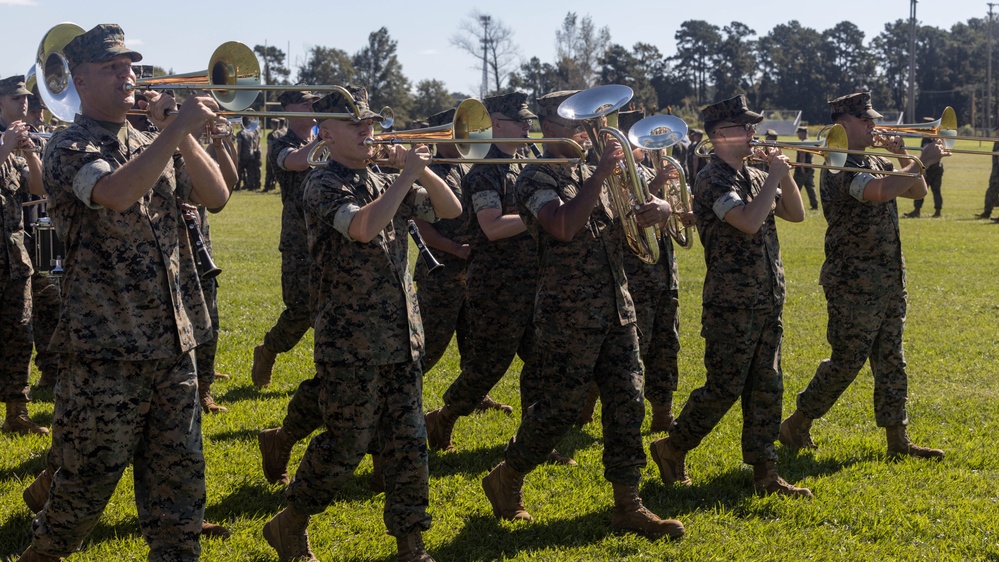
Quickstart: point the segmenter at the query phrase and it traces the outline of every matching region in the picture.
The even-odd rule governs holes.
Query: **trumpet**
[[[634,209],[650,200],[651,195],[643,174],[639,173],[634,157],[630,150],[624,150],[624,163],[619,163],[614,173],[605,184],[618,216],[621,221],[629,248],[641,261],[651,264],[657,263],[660,258],[659,241],[663,234],[658,225],[642,228],[638,223],[634,213]],[[605,138],[609,137],[615,139],[625,148],[629,145],[628,141],[617,127],[617,113],[633,96],[633,89],[622,85],[603,85],[576,93],[564,100],[556,111],[561,117],[582,122],[595,149],[602,152]]]
[[[670,205],[673,211],[667,222],[666,231],[682,248],[689,249],[693,244],[693,229],[682,225],[680,216],[692,211],[692,197],[682,165],[668,153],[686,135],[687,125],[682,119],[669,115],[655,115],[640,120],[633,125],[629,132],[629,139],[633,145],[638,146],[650,153],[656,173],[660,173],[668,166],[676,171],[676,177],[670,178],[665,187],[663,195]]]

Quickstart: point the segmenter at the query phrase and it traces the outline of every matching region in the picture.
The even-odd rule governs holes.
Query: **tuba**
[[[609,137],[618,140],[624,149],[624,160],[605,184],[616,212],[621,221],[629,247],[642,262],[656,264],[660,258],[659,242],[663,234],[658,226],[640,227],[634,215],[635,209],[649,200],[651,195],[643,174],[639,170],[629,147],[628,140],[617,127],[617,111],[630,101],[634,91],[625,85],[603,85],[579,92],[565,99],[558,108],[558,114],[563,118],[582,122],[595,149],[602,153],[604,146],[604,138]]]
[[[682,166],[670,153],[672,147],[683,139],[687,131],[687,124],[681,119],[671,115],[655,115],[640,120],[633,125],[629,132],[629,139],[634,146],[639,146],[649,153],[655,169],[658,174],[668,165],[678,172],[678,177],[669,180],[665,186],[663,197],[670,205],[673,211],[667,222],[666,231],[682,248],[689,249],[693,243],[693,229],[682,225],[680,216],[692,211],[692,196]]]

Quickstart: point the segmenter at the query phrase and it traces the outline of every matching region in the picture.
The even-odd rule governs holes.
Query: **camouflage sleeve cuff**
[[[287,171],[284,164],[287,157],[294,149],[290,147],[287,147],[280,151],[277,155],[275,160],[276,164],[281,170],[285,170]]]
[[[477,213],[486,209],[497,209],[502,210],[503,206],[499,194],[494,191],[481,191],[472,194],[471,200],[472,204],[472,212]]]
[[[98,209],[102,206],[92,201],[92,192],[97,182],[104,177],[111,174],[113,170],[107,161],[98,159],[85,165],[76,173],[73,182],[73,192],[84,204],[93,209]]]
[[[431,199],[429,195],[425,189],[421,187],[416,187],[411,191],[412,203],[411,202],[413,217],[429,222],[436,222],[438,218]]]
[[[355,203],[349,203],[341,206],[336,212],[333,218],[333,227],[344,236],[347,240],[354,241],[349,232],[350,225],[354,217],[361,208]]]
[[[734,193],[726,193],[717,199],[712,207],[712,209],[718,218],[724,221],[726,214],[732,209],[745,204],[743,200]]]
[[[864,192],[867,184],[875,178],[871,173],[858,173],[850,184],[849,191],[851,196],[860,201],[865,201]]]
[[[559,198],[555,191],[548,189],[542,189],[532,193],[526,203],[527,209],[531,212],[534,217],[538,217],[541,210],[550,202],[559,200]]]

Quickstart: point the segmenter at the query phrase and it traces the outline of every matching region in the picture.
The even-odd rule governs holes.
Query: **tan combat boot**
[[[231,537],[231,532],[223,526],[205,521],[202,524],[201,532],[200,533],[202,537],[207,538],[225,540]]]
[[[889,426],[885,428],[888,443],[887,452],[889,459],[897,460],[908,456],[926,459],[942,459],[945,454],[942,450],[919,446],[912,443],[909,439],[906,428],[903,424],[898,426]]]
[[[226,407],[217,404],[214,400],[209,389],[199,387],[199,402],[204,413],[209,414],[222,413],[227,411]]]
[[[262,460],[263,473],[268,482],[272,484],[279,483],[287,485],[290,481],[287,468],[295,441],[281,427],[261,431],[258,435],[258,442]]]
[[[793,451],[797,451],[801,449],[819,449],[810,436],[810,430],[813,420],[808,418],[797,409],[792,414],[781,423],[779,433],[779,441],[786,447]]]
[[[6,417],[1,429],[6,433],[16,433],[26,435],[34,434],[39,435],[49,435],[49,428],[41,426],[33,422],[29,417],[25,401],[12,401],[6,403]]]
[[[319,562],[311,551],[307,530],[310,516],[299,512],[289,505],[266,523],[263,529],[263,535],[266,540],[277,552],[281,561],[308,562]]]
[[[54,556],[50,556],[39,553],[35,550],[33,546],[29,546],[17,560],[16,562],[61,562],[63,558]]]
[[[487,394],[476,407],[476,411],[484,412],[490,410],[499,410],[511,416],[513,412],[513,407],[507,404],[496,401],[492,397]]]
[[[481,480],[484,491],[492,506],[495,516],[502,519],[513,520],[533,521],[533,517],[526,510],[523,504],[522,489],[525,474],[518,472],[511,468],[503,461]]]
[[[434,410],[426,414],[425,419],[426,427],[428,438],[428,447],[432,450],[436,450],[448,452],[452,452],[456,450],[452,442],[452,435],[454,426],[459,416],[452,413],[446,405],[444,407]]]
[[[595,383],[591,383],[584,400],[583,406],[575,422],[576,426],[581,427],[593,422],[596,403],[599,398],[599,389]]]
[[[554,448],[549,455],[547,461],[548,463],[563,466],[577,466],[577,462],[572,458],[561,453]]]
[[[650,432],[655,433],[667,433],[674,420],[672,408],[672,398],[670,400],[661,404],[652,403],[652,417],[650,427]]]
[[[397,538],[397,562],[434,562],[433,558],[426,552],[421,533],[416,532],[405,536]]]
[[[754,489],[761,495],[768,495],[773,494],[796,497],[814,497],[810,489],[793,486],[781,478],[777,472],[777,461],[766,461],[754,465]]]
[[[39,475],[22,493],[22,497],[25,503],[31,512],[35,514],[39,513],[47,502],[52,483],[52,475],[46,467]]]
[[[637,486],[632,486],[620,484],[613,484],[615,506],[612,512],[611,528],[616,531],[634,532],[654,540],[664,537],[671,539],[679,538],[684,534],[685,530],[681,522],[677,520],[665,520],[660,518],[645,507],[639,495]]]
[[[689,486],[693,483],[686,472],[685,461],[686,452],[674,446],[668,437],[651,442],[650,451],[652,459],[659,468],[662,481],[667,485],[675,483],[684,486]]]
[[[271,383],[272,371],[276,358],[276,354],[268,349],[265,345],[261,344],[254,348],[251,376],[253,384],[257,387],[266,387]]]

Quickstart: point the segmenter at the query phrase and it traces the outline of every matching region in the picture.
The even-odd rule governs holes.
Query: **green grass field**
[[[782,473],[790,482],[813,489],[813,501],[753,496],[750,469],[740,462],[741,408],[735,407],[701,446],[688,455],[688,469],[695,485],[687,490],[663,486],[651,460],[640,489],[647,506],[662,516],[680,518],[688,530],[682,541],[658,542],[610,532],[611,486],[602,478],[600,423],[569,433],[559,448],[580,462],[575,468],[541,465],[525,482],[525,503],[537,521],[529,525],[496,521],[478,482],[502,457],[503,448],[517,427],[520,412],[477,414],[459,421],[455,434],[456,453],[430,455],[430,509],[435,524],[424,538],[437,561],[506,560],[999,560],[999,465],[997,352],[997,224],[971,218],[981,210],[991,160],[978,156],[956,155],[945,161],[943,218],[904,219],[901,224],[908,269],[909,311],[905,339],[909,372],[910,433],[916,442],[946,449],[946,460],[886,462],[884,433],[874,425],[871,376],[868,367],[812,433],[821,449],[797,456],[781,452]],[[260,392],[250,382],[252,350],[281,311],[278,236],[281,209],[279,195],[237,192],[223,213],[211,218],[216,261],[223,270],[219,290],[222,330],[217,368],[233,377],[214,386],[215,398],[230,411],[204,419],[209,519],[234,531],[229,541],[203,541],[203,561],[274,561],[277,557],[261,536],[262,523],[283,507],[282,487],[268,485],[261,473],[256,433],[280,423],[296,383],[312,375],[312,332],[292,351],[279,357],[272,386]],[[785,415],[792,411],[795,397],[827,353],[825,300],[817,279],[823,256],[824,219],[819,211],[808,211],[805,223],[778,225],[788,281],[784,339]],[[310,524],[312,548],[321,560],[394,560],[395,541],[386,534],[381,516],[383,496],[369,492],[371,465],[367,458],[333,505]],[[31,518],[20,493],[42,468],[49,438],[1,436],[0,472],[0,558],[13,560],[29,544]],[[145,560],[147,549],[138,529],[129,471],[82,550],[72,561]],[[704,380],[699,320],[703,259],[699,245],[679,253],[682,348],[677,406]],[[425,409],[439,408],[443,391],[459,372],[454,347],[426,378]],[[498,400],[519,406],[516,364],[492,394]],[[51,423],[52,393],[38,390],[30,410],[42,422]],[[293,450],[293,469],[305,450],[304,442]],[[909,211],[912,203],[903,199],[899,212]],[[929,198],[923,216],[933,213]]]

